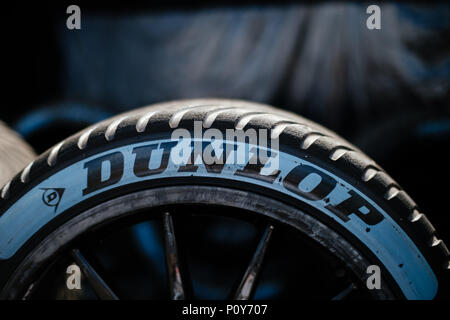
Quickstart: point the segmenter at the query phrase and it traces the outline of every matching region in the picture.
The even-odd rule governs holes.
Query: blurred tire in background
[[[8,182],[15,174],[21,170],[36,157],[36,155],[31,147],[15,132],[9,128],[2,122],[0,120],[0,185],[2,186]]]

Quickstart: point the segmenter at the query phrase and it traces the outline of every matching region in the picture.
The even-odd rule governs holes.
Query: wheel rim
[[[395,297],[383,277],[381,290],[369,290],[365,287],[366,269],[371,263],[358,250],[342,237],[325,225],[304,212],[275,200],[254,193],[221,187],[199,186],[174,186],[141,191],[119,197],[98,205],[78,215],[55,230],[27,255],[10,278],[1,295],[7,298],[39,298],[36,294],[45,282],[45,270],[50,270],[54,262],[62,256],[70,254],[71,258],[81,269],[82,273],[98,298],[105,299],[121,299],[121,293],[116,293],[107,283],[83,254],[83,245],[88,237],[86,235],[113,225],[122,225],[122,219],[134,219],[139,215],[149,217],[157,217],[163,226],[166,275],[169,291],[167,298],[176,299],[197,298],[193,291],[185,288],[191,286],[191,279],[184,279],[181,271],[183,267],[179,257],[180,245],[185,240],[178,238],[177,231],[182,228],[174,228],[178,218],[187,218],[190,214],[180,214],[179,207],[192,206],[196,208],[215,205],[231,211],[230,216],[234,216],[233,211],[242,210],[264,222],[263,231],[258,234],[257,245],[252,248],[253,252],[246,262],[246,266],[233,289],[225,298],[242,299],[250,299],[254,297],[267,258],[266,251],[270,249],[271,236],[286,227],[312,240],[329,254],[341,262],[348,282],[335,292],[324,292],[323,298],[339,300],[354,297],[361,293],[366,297],[381,299],[387,299]],[[296,285],[302,291],[302,282]],[[212,212],[211,216],[218,215]]]

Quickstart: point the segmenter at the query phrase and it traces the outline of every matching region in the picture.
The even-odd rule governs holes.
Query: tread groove
[[[8,183],[6,183],[2,189],[1,196],[2,199],[7,199],[9,196],[9,190],[11,182],[10,180]]]
[[[441,244],[442,242],[443,241],[439,239],[435,236],[433,236],[433,237],[430,244],[431,247],[435,247]]]
[[[23,183],[27,183],[29,179],[29,175],[32,165],[33,167],[34,161],[31,161],[27,166],[22,172],[20,178],[21,182]]]
[[[199,107],[205,107],[201,105],[197,105],[199,106],[193,106],[181,109],[177,111],[173,114],[169,120],[169,125],[171,129],[177,128],[183,117],[186,113],[190,111]]]
[[[214,110],[207,114],[203,122],[203,127],[206,128],[210,128],[213,124],[216,118],[222,113],[227,111],[236,109],[236,107],[228,107],[226,108],[219,108],[215,110]]]
[[[401,190],[396,186],[390,186],[388,190],[387,191],[384,196],[386,200],[390,200],[394,198],[398,195]]]
[[[268,113],[262,112],[248,112],[241,116],[235,124],[235,129],[238,130],[243,130],[245,127],[251,120],[253,118],[260,115],[266,114]]]
[[[332,161],[336,161],[344,155],[349,151],[353,151],[349,148],[344,146],[339,146],[335,148],[334,148],[331,153],[329,157]]]
[[[299,123],[295,123],[297,122],[286,120],[281,121],[277,122],[272,126],[271,131],[271,139],[277,139],[282,133],[286,127],[293,125],[302,125]]]
[[[379,170],[374,167],[370,166],[366,168],[362,177],[362,179],[364,182],[368,182],[369,181],[373,178],[375,177]]]
[[[53,148],[50,153],[47,159],[47,164],[51,167],[53,166],[57,163],[57,159],[58,153],[60,149],[64,143],[64,141],[62,141]]]
[[[151,117],[152,117],[158,112],[156,111],[152,111],[150,112],[149,112],[140,117],[136,124],[136,131],[139,133],[144,132]]]
[[[87,145],[90,135],[95,129],[97,127],[94,127],[89,129],[82,134],[80,136],[77,142],[77,145],[80,150],[84,150]]]
[[[109,124],[105,132],[105,138],[107,141],[111,141],[114,139],[117,129],[121,122],[125,120],[128,117],[122,117],[118,119]]]
[[[311,132],[307,134],[306,135],[300,145],[301,149],[307,150],[315,141],[324,136],[322,133],[318,132]]]

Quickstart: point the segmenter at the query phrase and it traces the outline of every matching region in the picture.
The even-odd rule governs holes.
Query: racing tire
[[[4,299],[25,298],[36,284],[37,276],[53,258],[68,248],[87,231],[96,229],[97,225],[114,221],[134,210],[183,202],[216,204],[256,211],[269,218],[294,227],[337,256],[354,272],[364,285],[370,280],[370,266],[378,266],[381,273],[381,287],[370,291],[375,297],[385,299],[432,299],[444,295],[449,269],[449,251],[430,222],[404,190],[379,166],[355,147],[329,130],[300,116],[265,105],[236,100],[198,99],[167,102],[146,107],[116,116],[88,128],[64,140],[38,157],[1,189],[0,208],[0,297]],[[174,162],[175,147],[180,140],[172,135],[178,129],[193,136],[192,145],[199,142],[203,151],[220,135],[226,137],[227,130],[238,132],[268,130],[271,144],[257,147],[257,151],[266,148],[267,154],[278,156],[278,168],[269,172],[265,169],[269,162],[212,164],[200,159],[190,164]],[[255,147],[250,141],[226,140],[221,141],[235,149]],[[210,129],[214,129],[215,139],[203,134]],[[273,141],[279,141],[276,149]]]

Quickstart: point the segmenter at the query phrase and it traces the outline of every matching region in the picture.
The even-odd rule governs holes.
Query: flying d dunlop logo
[[[50,207],[54,207],[54,209],[55,213],[64,193],[65,189],[63,188],[42,188],[40,189],[43,190],[42,198],[42,202],[43,200],[44,204]]]

